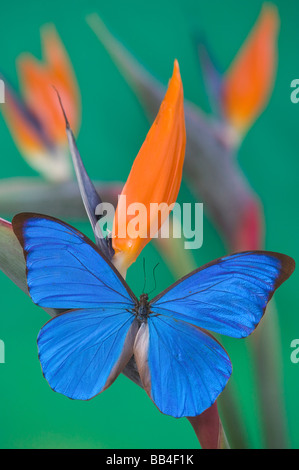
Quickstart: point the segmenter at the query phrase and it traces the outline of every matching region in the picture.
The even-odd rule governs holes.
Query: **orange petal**
[[[223,108],[225,117],[229,122],[239,133],[244,134],[257,118],[265,106],[269,98],[272,88],[276,66],[277,53],[276,48],[277,39],[279,24],[279,18],[276,7],[270,4],[265,4],[255,25],[251,33],[236,57],[224,79],[223,90]]]
[[[134,262],[141,251],[150,239],[150,230],[154,227],[159,229],[168,216],[169,211],[163,212],[159,218],[157,214],[150,213],[150,203],[165,203],[169,205],[175,202],[178,194],[181,182],[186,140],[183,100],[183,88],[177,60],[175,61],[173,73],[165,96],[157,116],[134,162],[127,181],[122,192],[122,196],[126,196],[126,208],[118,206],[115,214],[113,230],[113,247],[115,251],[114,262],[120,272],[124,273],[130,265]],[[124,211],[129,205],[135,203],[142,203],[146,209],[146,221],[144,230],[140,236],[132,238],[127,231],[128,225],[135,215],[127,215],[124,222]],[[121,235],[125,228],[125,236]]]
[[[53,142],[61,142],[66,139],[65,132],[63,126],[63,116],[59,115],[59,108],[55,101],[56,95],[53,89],[50,77],[45,68],[33,57],[28,54],[23,54],[18,59],[18,67],[20,74],[20,81],[22,88],[24,99],[27,105],[39,119],[51,140]]]

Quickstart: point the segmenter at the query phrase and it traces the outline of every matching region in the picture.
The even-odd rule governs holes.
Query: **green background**
[[[107,25],[154,74],[166,84],[171,74],[174,57],[179,60],[185,96],[205,110],[209,110],[201,73],[191,36],[194,25],[203,30],[220,64],[227,68],[258,17],[262,2],[257,0],[246,1],[153,0],[149,2],[127,1],[24,1],[18,0],[1,6],[0,29],[0,67],[17,87],[15,58],[24,51],[29,51],[37,57],[41,55],[39,27],[49,21],[55,24],[72,60],[82,95],[82,124],[78,140],[79,147],[90,176],[96,179],[125,181],[133,161],[148,131],[149,124],[137,99],[84,19],[87,13],[98,12]],[[186,419],[177,420],[161,414],[141,389],[122,376],[103,394],[88,402],[77,402],[52,392],[42,375],[37,355],[36,338],[39,330],[49,317],[27,297],[0,272],[1,307],[0,312],[0,338],[5,342],[6,362],[0,365],[0,448],[94,448],[197,448],[198,443],[190,425]],[[299,76],[299,54],[298,1],[274,1],[278,7],[281,20],[278,71],[273,94],[268,107],[248,133],[239,152],[239,162],[250,183],[263,202],[266,220],[266,249],[288,253],[295,258],[299,258],[298,227],[298,199],[299,141],[298,128],[299,106],[290,102],[290,82]],[[299,366],[290,362],[290,341],[299,336],[299,270],[275,295],[279,316],[284,372],[284,393],[291,445],[298,448],[298,382]],[[251,447],[262,447],[259,410],[256,398],[256,381],[251,357],[246,340],[225,340],[224,344],[231,357],[234,368],[232,380],[238,392]],[[19,155],[4,121],[0,117],[0,176],[4,178],[16,176],[35,176],[34,172]],[[195,254],[198,265],[223,255],[225,250],[219,235],[209,220],[204,218],[204,246]],[[141,258],[130,269],[127,280],[136,293],[141,292],[143,281]],[[174,279],[162,262],[157,272],[158,291],[168,286]],[[144,250],[150,270],[160,258],[151,244]],[[180,203],[193,200],[184,182],[179,197]],[[87,223],[76,226],[91,237],[91,231]]]

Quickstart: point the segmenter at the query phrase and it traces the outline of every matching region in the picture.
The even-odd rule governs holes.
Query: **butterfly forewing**
[[[126,308],[133,308],[136,303],[136,298],[128,286],[114,267],[98,250],[96,246],[81,233],[69,225],[50,217],[31,214],[19,214],[13,220],[13,229],[23,247],[26,259],[28,288],[33,301],[43,307],[71,309],[76,308],[89,308],[100,307],[104,304],[107,308],[114,305]]]
[[[244,337],[249,335],[255,328],[263,316],[267,304],[274,292],[293,272],[295,265],[292,258],[278,253],[253,251],[236,254],[221,258],[191,273],[176,283],[151,301],[151,310],[156,314],[169,316],[218,333],[234,337]]]

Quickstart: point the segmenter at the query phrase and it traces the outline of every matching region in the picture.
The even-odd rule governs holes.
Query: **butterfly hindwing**
[[[151,308],[158,314],[169,316],[218,333],[234,337],[246,337],[253,331],[263,316],[267,304],[274,292],[293,272],[295,266],[293,258],[278,253],[258,251],[252,251],[227,256],[214,261],[191,273],[163,292],[151,301]]]
[[[96,246],[81,233],[74,228],[63,222],[50,217],[33,214],[19,214],[13,218],[13,228],[23,248],[26,257],[27,275],[27,283],[32,300],[37,304],[43,307],[60,308],[64,309],[101,307],[103,304],[119,306],[126,308],[133,308],[137,299],[111,263],[99,252]]]
[[[38,338],[39,357],[44,375],[52,389],[72,399],[88,400],[109,387],[122,370],[132,356],[137,327],[134,315],[129,312],[113,309],[98,308],[94,309],[80,309],[64,313],[49,321],[40,331]]]
[[[176,417],[191,416],[196,416],[212,405],[225,386],[231,374],[232,369],[230,360],[226,352],[212,336],[189,324],[163,315],[156,316],[154,314],[138,330],[134,347],[134,354],[143,385],[147,393],[162,413]]]

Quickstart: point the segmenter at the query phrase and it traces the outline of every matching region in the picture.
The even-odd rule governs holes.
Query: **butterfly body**
[[[243,252],[220,258],[194,271],[181,279],[150,301],[147,294],[142,294],[138,299],[113,265],[87,237],[66,223],[50,217],[36,214],[18,214],[13,220],[13,229],[23,248],[27,269],[27,284],[32,299],[37,305],[63,310],[60,314],[44,325],[38,336],[39,357],[44,375],[52,389],[72,399],[88,400],[108,388],[130,360],[134,356],[143,387],[160,411],[175,417],[196,416],[212,405],[226,385],[232,371],[230,357],[210,332],[214,332],[238,338],[245,337],[252,333],[262,318],[268,303],[276,289],[291,275],[295,266],[294,260],[287,255],[264,251]]]
[[[135,308],[134,311],[135,312],[137,321],[141,324],[146,323],[148,319],[151,312],[150,308],[150,304],[148,300],[148,294],[143,293],[142,295],[141,293],[138,303]]]

